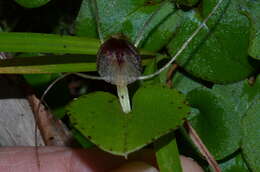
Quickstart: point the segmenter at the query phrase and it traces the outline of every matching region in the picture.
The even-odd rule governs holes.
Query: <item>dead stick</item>
[[[174,64],[176,63],[172,64],[172,65],[169,69],[167,73],[166,83],[169,88],[172,88],[173,84],[172,83],[173,74],[176,70],[178,68],[178,64]]]
[[[203,143],[199,136],[195,130],[191,125],[189,122],[189,121],[186,120],[184,124],[185,127],[194,144],[195,144],[201,153],[206,159],[207,161],[214,171],[215,172],[221,172],[221,170],[218,164],[215,159]]]

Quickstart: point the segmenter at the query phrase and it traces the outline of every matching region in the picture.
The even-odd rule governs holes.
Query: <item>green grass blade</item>
[[[36,73],[34,74],[41,73],[50,73],[69,72],[96,71],[95,56],[79,55],[64,55],[62,56],[44,56],[20,58],[9,59],[0,61],[0,73],[11,74],[27,74]]]
[[[52,34],[28,33],[1,32],[0,35],[0,52],[24,52],[51,53],[61,53],[76,54],[78,55],[41,56],[25,58],[14,59],[10,59],[6,60],[0,62],[0,73],[11,74],[18,74],[41,73],[73,72],[94,71],[96,70],[96,55],[100,45],[99,40],[91,38],[84,37],[68,36],[63,36]],[[154,53],[149,52],[145,51],[141,51],[141,54],[146,55],[150,58]],[[83,54],[89,54],[87,55],[81,55]]]
[[[53,53],[64,53],[85,54],[89,54],[93,55],[96,54],[98,49],[100,45],[99,40],[91,38],[71,36],[64,36],[52,34],[29,33],[25,33],[3,32],[0,35],[0,52],[30,52]]]
[[[181,161],[180,163],[179,153],[176,141],[173,134],[172,133],[170,134],[165,136],[160,139],[156,142],[155,143],[156,153],[156,157],[159,168],[161,172],[182,172]]]
[[[70,36],[65,36],[52,34],[30,33],[25,33],[5,32],[0,32],[0,52],[26,52],[49,53],[62,53],[79,54],[83,54],[96,55],[99,48],[100,44],[99,40],[91,38],[84,37]],[[153,53],[145,51],[141,51],[141,54],[148,55],[153,55]]]
[[[19,58],[8,59],[0,61],[0,73],[3,74],[31,74],[48,73],[71,72],[82,72],[95,71],[96,69],[96,56],[94,55],[54,55],[50,56],[43,56],[29,57],[23,58],[19,57]],[[143,63],[145,65],[149,59],[145,59],[152,56],[145,56]]]

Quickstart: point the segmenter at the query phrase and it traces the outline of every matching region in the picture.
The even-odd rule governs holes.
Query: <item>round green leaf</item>
[[[95,144],[102,149],[111,153],[121,155],[125,155],[141,148],[163,135],[175,129],[182,124],[183,120],[189,112],[189,108],[185,103],[184,96],[175,90],[166,88],[161,86],[147,86],[139,89],[136,93],[133,98],[132,112],[128,114],[123,113],[119,104],[117,97],[105,92],[96,92],[81,97],[72,102],[67,108],[70,115],[71,122],[74,127]]]
[[[36,8],[44,5],[48,3],[50,0],[16,0],[17,3],[22,6],[28,8]]]
[[[260,122],[259,113],[260,115],[260,103],[259,98],[249,109],[244,119],[243,120],[243,131],[242,148],[243,154],[246,160],[253,172],[259,172],[260,170]]]
[[[177,59],[177,63],[184,67],[186,71],[199,78],[217,83],[224,83],[242,80],[251,74],[254,70],[249,61],[247,52],[249,40],[249,30],[250,28],[248,19],[243,15],[239,13],[239,1],[234,1],[226,0],[221,4],[221,8],[217,10],[217,13],[213,15],[209,21],[198,35],[193,39],[189,45]],[[177,32],[168,46],[168,50],[172,56],[179,50],[181,46],[190,36],[216,4],[217,0],[206,0],[208,1],[203,1],[202,8],[203,19],[199,11],[191,10],[184,13],[185,22]]]
[[[227,157],[236,151],[240,147],[240,143],[242,138],[242,133],[241,120],[248,110],[250,108],[251,104],[259,100],[260,94],[260,80],[259,76],[253,85],[249,85],[247,80],[232,84],[224,85],[214,85],[213,89],[201,88],[195,89],[188,93],[188,99],[191,105],[199,110],[200,112],[196,117],[191,120],[192,124],[205,144],[213,155],[218,159],[222,159]]]
[[[190,104],[194,107],[200,110],[200,114],[196,116],[198,117],[192,119],[192,125],[198,133],[201,138],[206,146],[216,159],[221,159],[234,152],[239,148],[239,142],[241,138],[240,133],[241,135],[241,130],[239,120],[233,120],[238,118],[234,112],[232,108],[224,99],[212,93],[209,89],[205,89],[201,88],[202,89],[196,89],[190,92],[187,97]]]

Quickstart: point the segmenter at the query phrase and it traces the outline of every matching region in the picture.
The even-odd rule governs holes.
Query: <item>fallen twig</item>
[[[186,120],[184,124],[184,126],[186,129],[190,137],[195,145],[199,150],[204,157],[205,157],[207,161],[214,171],[215,172],[221,172],[221,170],[218,164],[215,159],[203,143],[196,131],[194,129],[189,122],[189,121]]]

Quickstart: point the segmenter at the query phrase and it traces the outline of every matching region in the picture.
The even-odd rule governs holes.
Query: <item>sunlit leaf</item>
[[[174,90],[162,87],[163,86],[148,86],[139,89],[136,93],[133,98],[132,112],[128,114],[124,114],[122,111],[117,98],[109,93],[101,92],[91,93],[75,100],[68,106],[68,110],[72,124],[79,131],[92,142],[102,149],[111,153],[121,155],[125,155],[141,148],[158,138],[175,129],[182,124],[183,120],[182,119],[186,117],[189,112],[189,108],[185,103],[183,95]]]

